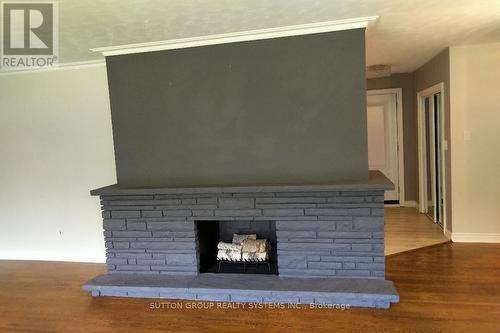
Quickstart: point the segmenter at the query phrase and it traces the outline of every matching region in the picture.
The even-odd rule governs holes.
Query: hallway
[[[415,249],[442,243],[450,241],[445,236],[442,229],[423,214],[420,214],[415,208],[385,207],[385,256],[390,255]]]

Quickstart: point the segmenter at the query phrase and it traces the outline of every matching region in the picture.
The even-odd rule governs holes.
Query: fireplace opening
[[[274,221],[196,221],[198,247],[200,263],[199,273],[231,273],[264,274],[278,274],[277,265],[277,257],[276,226]],[[267,255],[262,253],[264,242]],[[254,250],[258,252],[246,252],[247,249]],[[229,252],[225,255],[226,247]],[[246,238],[250,238],[250,241],[245,241]],[[252,248],[253,244],[258,246]]]

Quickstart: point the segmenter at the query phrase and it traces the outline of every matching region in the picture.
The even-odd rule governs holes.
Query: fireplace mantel
[[[298,183],[286,184],[239,185],[229,186],[207,186],[201,187],[197,186],[183,187],[133,188],[123,188],[116,184],[92,190],[90,195],[131,195],[154,194],[174,194],[197,193],[245,193],[276,192],[306,192],[339,191],[346,190],[355,191],[390,190],[394,188],[393,183],[379,171],[369,171],[368,180],[348,181],[337,182],[333,181],[329,183],[322,182],[321,184],[302,184]]]

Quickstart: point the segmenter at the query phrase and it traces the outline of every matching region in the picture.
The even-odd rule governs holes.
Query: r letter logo
[[[44,1],[42,2],[21,2],[10,1],[6,2],[2,2],[2,39],[1,70],[47,67],[51,67],[57,64],[58,56],[58,10],[57,3]]]

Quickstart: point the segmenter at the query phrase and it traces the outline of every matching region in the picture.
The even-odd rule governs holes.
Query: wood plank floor
[[[425,215],[420,213],[414,208],[385,208],[385,255],[389,255],[424,247],[442,243],[450,241],[444,235],[442,230],[438,225],[434,223]]]
[[[81,285],[88,279],[105,271],[104,265],[96,264],[14,261],[0,261],[0,333],[19,332],[45,333],[54,332],[103,332],[317,332],[321,331],[350,332],[410,332],[414,333],[433,332],[499,332],[500,314],[500,244],[456,244],[449,243],[391,256],[387,260],[387,278],[394,281],[402,301],[387,310],[380,310],[356,308],[347,310],[325,309],[310,309],[306,306],[301,309],[252,309],[248,307],[236,309],[213,308],[209,309],[198,309],[188,308],[192,302],[180,302],[177,309],[149,309],[153,300],[122,298],[92,298],[81,290]],[[207,302],[194,304],[210,306]]]
[[[0,261],[0,332],[35,332],[39,333],[62,332],[245,332],[253,331],[272,332],[306,332],[315,331],[358,332],[499,332],[500,314],[500,244],[466,244],[446,243],[440,245],[392,255],[387,258],[386,274],[388,279],[394,280],[402,301],[387,310],[359,309],[340,310],[332,309],[311,309],[307,306],[297,309],[266,309],[252,308],[248,305],[236,309],[227,307],[232,303],[202,303],[161,301],[166,304],[161,309],[150,309],[151,304],[158,305],[157,300],[109,298],[93,298],[81,290],[81,284],[106,270],[103,264],[14,261]],[[386,213],[386,250],[389,254],[435,244],[446,240],[437,226],[411,208],[387,208]],[[210,309],[194,309],[192,304]],[[177,304],[177,309],[167,308]]]

